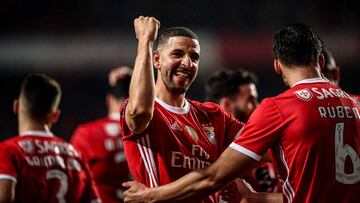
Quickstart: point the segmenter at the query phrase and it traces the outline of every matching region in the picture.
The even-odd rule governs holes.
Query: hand
[[[122,185],[123,187],[128,188],[123,194],[124,194],[124,202],[131,203],[150,202],[148,197],[147,196],[150,190],[150,188],[148,188],[143,184],[136,181],[127,181],[129,182],[124,182]]]
[[[138,40],[146,40],[153,41],[156,39],[158,30],[160,26],[160,22],[156,19],[153,17],[148,17],[140,16],[134,20],[134,25],[135,29],[136,37]]]
[[[257,193],[251,186],[251,185],[244,180],[242,179],[236,179],[235,181],[237,185],[237,187],[240,192],[243,199],[247,199],[252,197],[253,194]]]
[[[132,75],[132,69],[126,66],[122,66],[115,68],[111,70],[108,76],[108,81],[110,86],[115,86],[118,81],[124,78],[124,77],[128,75]]]

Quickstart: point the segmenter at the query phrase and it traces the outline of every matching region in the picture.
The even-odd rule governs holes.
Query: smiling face
[[[179,36],[169,37],[168,42],[163,45],[156,51],[154,53],[154,65],[158,70],[159,76],[158,81],[156,82],[161,82],[165,85],[166,89],[172,93],[178,95],[183,94],[187,91],[189,87],[196,77],[198,70],[199,61],[200,57],[200,46],[198,40],[189,37]],[[159,81],[160,77],[162,81]]]

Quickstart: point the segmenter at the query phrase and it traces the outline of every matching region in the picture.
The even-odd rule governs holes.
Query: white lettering
[[[320,92],[319,93],[318,88],[312,88],[311,90],[317,94],[318,95],[317,98],[320,99],[324,99],[324,95]]]

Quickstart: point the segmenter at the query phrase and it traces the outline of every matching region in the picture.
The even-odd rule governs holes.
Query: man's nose
[[[182,60],[182,64],[187,68],[191,68],[193,65],[193,63],[190,57],[188,56],[184,56],[184,58]]]

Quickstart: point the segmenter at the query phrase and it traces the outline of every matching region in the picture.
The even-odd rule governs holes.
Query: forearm
[[[150,202],[166,201],[175,200],[179,200],[191,198],[193,199],[197,197],[203,197],[215,192],[220,189],[222,185],[216,182],[213,177],[210,173],[209,174],[205,168],[200,170],[194,171],[186,175],[180,179],[165,186],[161,186],[157,188],[152,188],[150,191]]]
[[[152,62],[152,52],[151,54],[152,41],[140,39],[138,45],[138,50],[133,73],[129,89],[129,103],[127,109],[127,115],[129,118],[130,122],[131,127],[136,128],[140,127],[135,124],[131,123],[131,121],[138,118],[147,120],[151,119],[154,107],[155,93],[155,89],[153,69]],[[145,123],[143,122],[136,122],[139,123]]]
[[[282,203],[283,201],[283,197],[282,193],[267,193],[262,192],[258,193],[255,193],[251,194],[249,198],[248,197],[249,202],[256,203]]]

